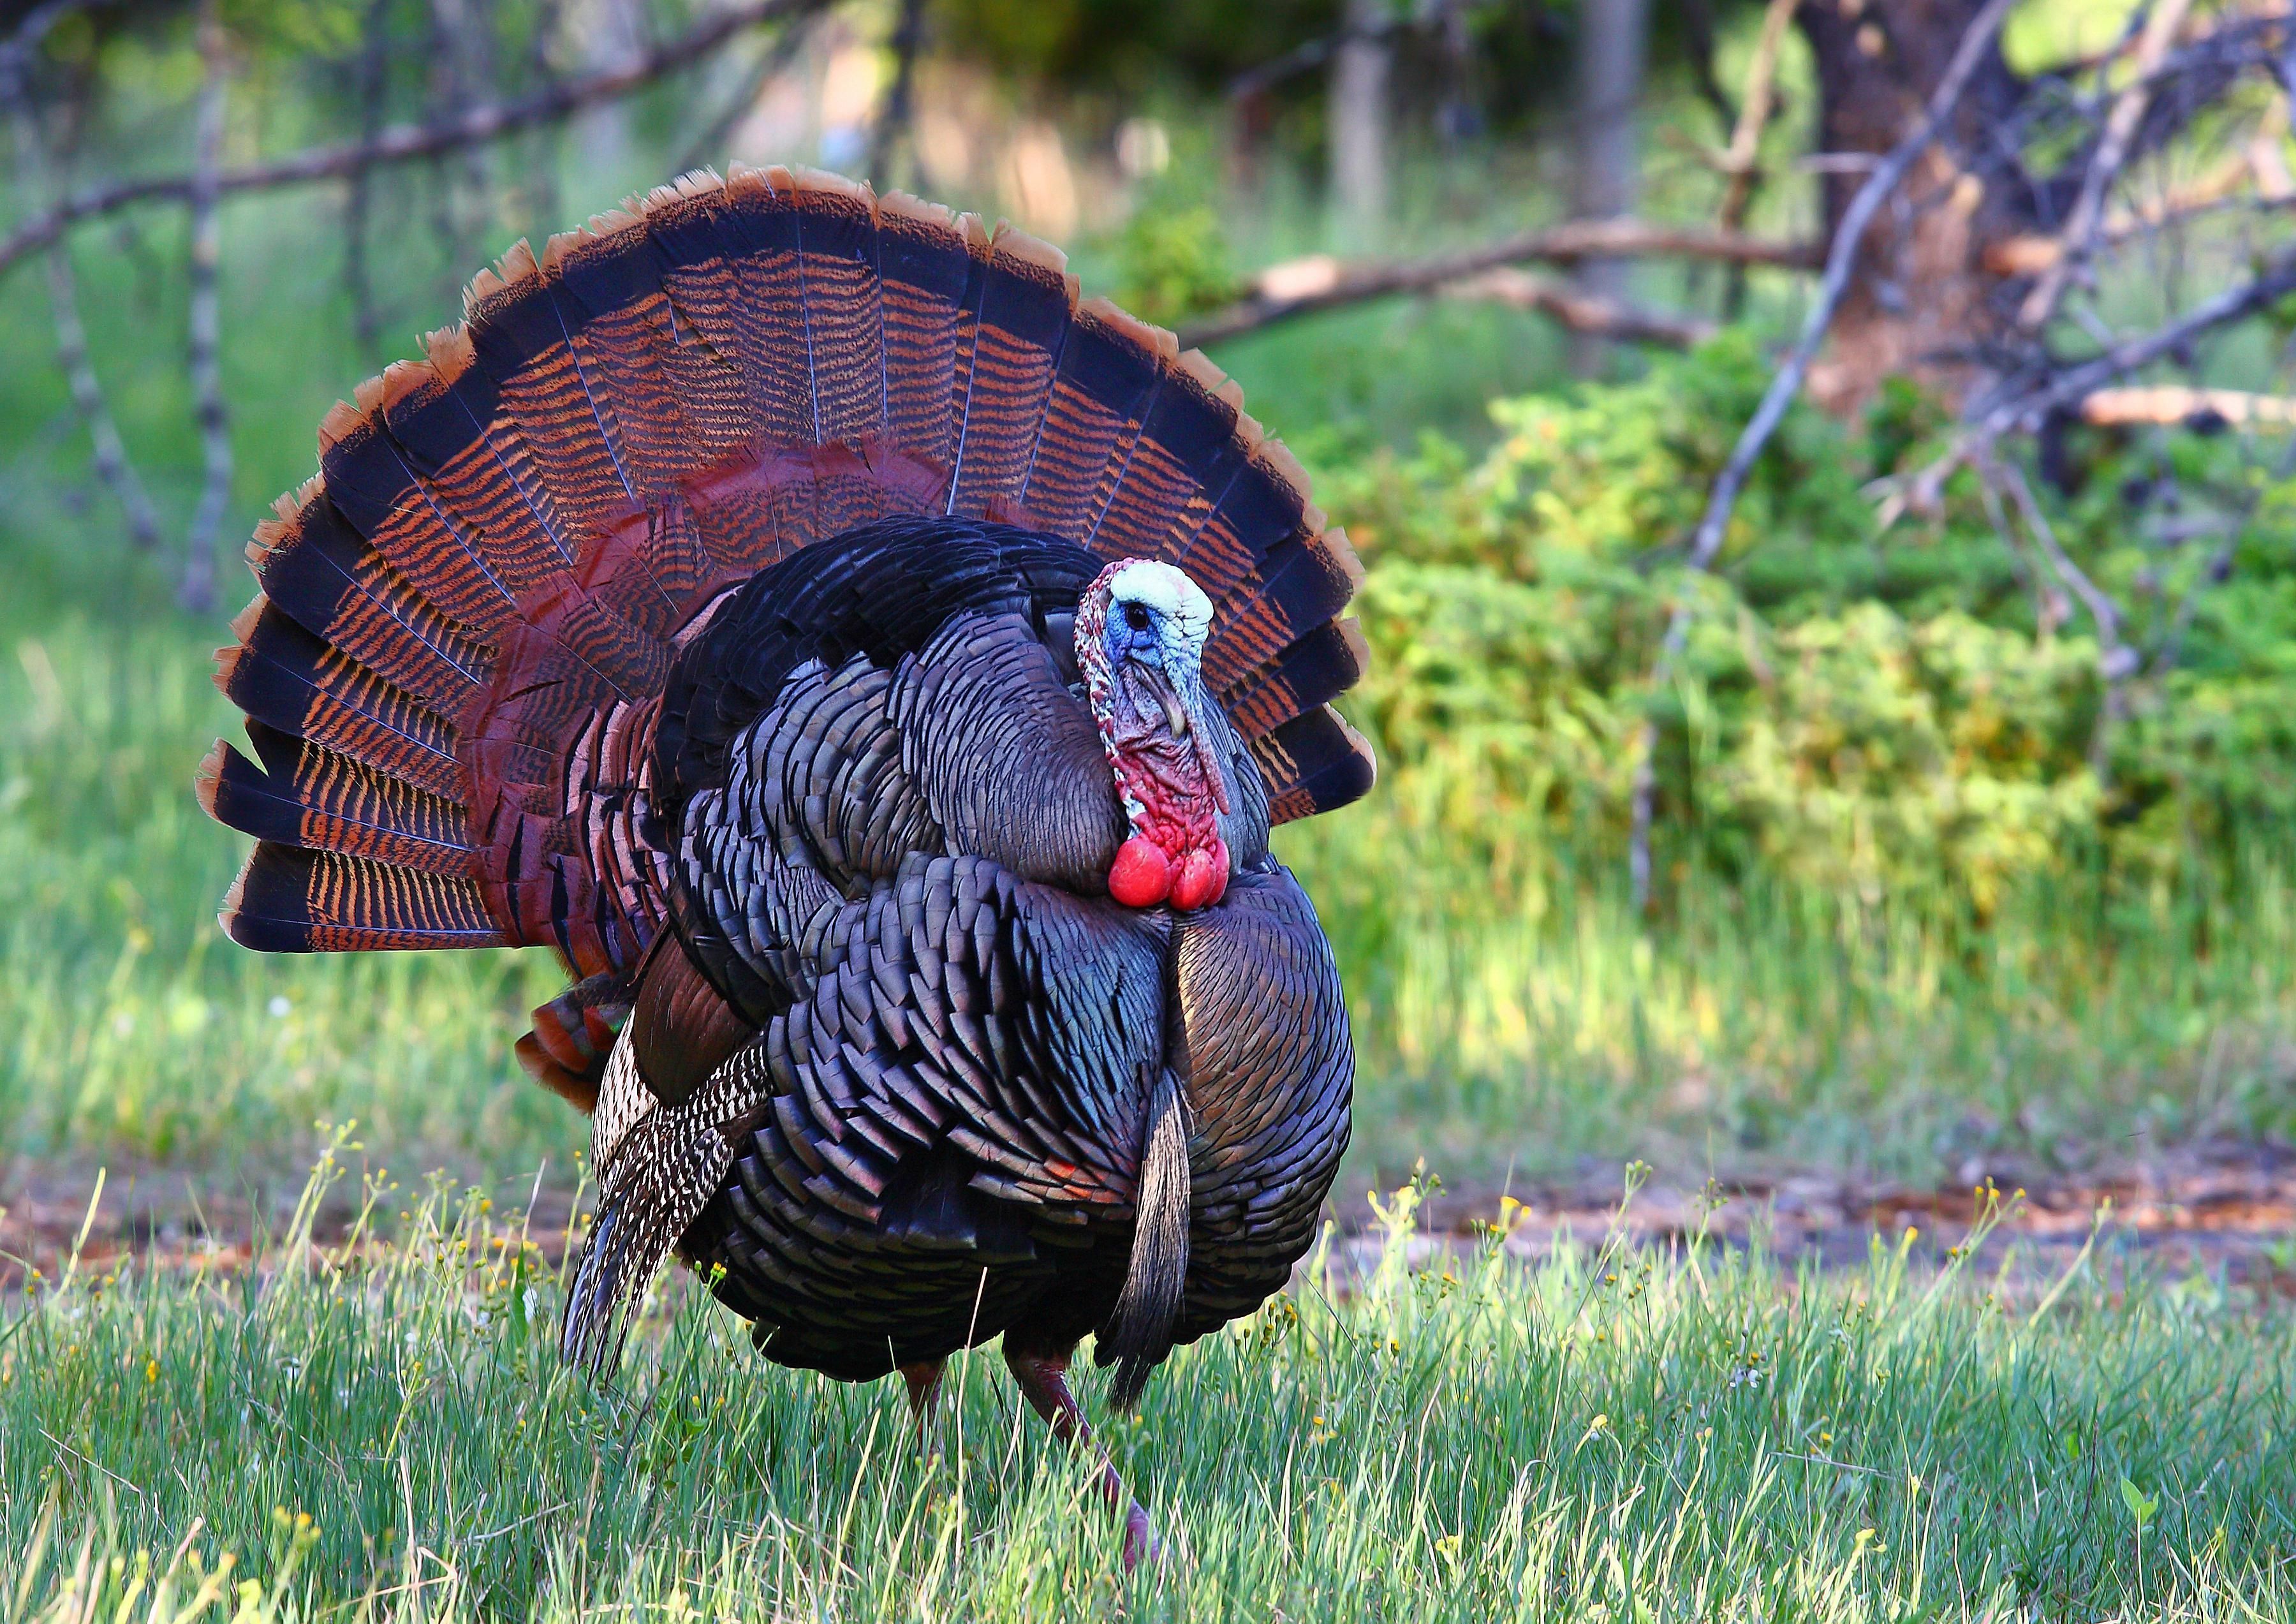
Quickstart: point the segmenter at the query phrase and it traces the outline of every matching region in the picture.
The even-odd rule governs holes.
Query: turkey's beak
[[[1126,661],[1132,670],[1134,681],[1147,692],[1148,695],[1161,710],[1168,729],[1177,739],[1188,739],[1193,730],[1193,718],[1188,708],[1161,668],[1146,660],[1132,657]]]

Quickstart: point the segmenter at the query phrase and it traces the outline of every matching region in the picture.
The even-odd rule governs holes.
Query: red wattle
[[[1108,874],[1110,895],[1122,906],[1138,908],[1152,906],[1164,900],[1172,887],[1172,865],[1164,852],[1145,836],[1135,835],[1122,844]]]
[[[1198,848],[1186,853],[1170,886],[1170,899],[1174,906],[1183,911],[1191,911],[1212,905],[1224,894],[1226,880],[1226,851],[1216,840],[1212,848]]]

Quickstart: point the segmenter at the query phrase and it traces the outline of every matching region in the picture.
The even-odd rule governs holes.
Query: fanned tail
[[[1012,230],[809,171],[693,174],[532,250],[521,242],[469,286],[464,320],[359,389],[320,425],[320,475],[279,504],[248,553],[260,587],[219,659],[218,685],[248,714],[252,756],[220,742],[198,775],[202,805],[258,841],[222,914],[234,940],[277,951],[546,944],[595,988],[581,1007],[538,1019],[529,1061],[572,1099],[594,1092],[601,1041],[667,911],[654,738],[669,663],[726,595],[760,569],[813,542],[894,514],[950,513],[1019,523],[1081,543],[1103,557],[1156,556],[1187,569],[1217,606],[1204,671],[1259,760],[1277,822],[1344,805],[1371,784],[1370,751],[1328,705],[1363,669],[1363,640],[1341,616],[1361,576],[1346,538],[1311,504],[1299,464],[1242,410],[1240,391],[1204,357],[1077,289],[1058,250]]]

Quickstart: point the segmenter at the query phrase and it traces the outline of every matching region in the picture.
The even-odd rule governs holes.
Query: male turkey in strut
[[[1127,1407],[1157,1362],[1278,1290],[1306,1248],[1348,1135],[1352,1053],[1335,965],[1306,896],[1267,850],[1268,827],[1357,799],[1374,776],[1369,750],[1326,704],[1360,675],[1353,554],[1217,368],[1100,300],[1079,303],[1058,251],[1014,232],[819,174],[774,169],[691,176],[476,277],[464,319],[333,409],[319,429],[321,472],[259,529],[249,554],[261,588],[220,656],[220,686],[247,714],[253,759],[220,742],[198,778],[207,809],[258,841],[221,915],[234,941],[274,952],[549,944],[578,980],[518,1046],[529,1070],[593,1117],[600,1202],[564,1315],[566,1356],[608,1369],[655,1267],[675,1248],[779,1362],[856,1381],[901,1369],[922,1417],[950,1352],[999,1335],[1020,1385],[1063,1439],[1088,1436],[1062,1373],[1087,1332]],[[1127,1562],[1147,1537],[1129,1506]]]

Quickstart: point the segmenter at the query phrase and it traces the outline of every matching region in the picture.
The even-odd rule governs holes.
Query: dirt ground
[[[2010,1288],[2023,1291],[2061,1276],[2094,1234],[2099,1266],[2120,1276],[2137,1267],[2159,1279],[2201,1275],[2222,1284],[2296,1297],[2296,1146],[2213,1140],[2171,1148],[2075,1177],[2043,1177],[1936,1188],[1864,1183],[1815,1170],[1694,1187],[1652,1178],[1621,1210],[1619,1171],[1574,1185],[1436,1190],[1419,1209],[1420,1248],[1480,1243],[1510,1194],[1521,1209],[1505,1213],[1510,1252],[1529,1259],[1546,1255],[1560,1243],[1598,1244],[1615,1225],[1639,1243],[1678,1243],[1699,1232],[1730,1248],[1760,1243],[1776,1259],[1835,1269],[1863,1266],[1876,1237],[1893,1248],[1915,1230],[1908,1254],[1916,1267],[1936,1268],[1968,1238],[1983,1206],[1997,1202],[1998,1220],[1970,1258],[1970,1276],[1991,1281],[2004,1272]],[[1361,1192],[1355,1192],[1344,1252],[1357,1266],[1367,1265],[1382,1243]]]
[[[2296,1297],[2296,1147],[2214,1140],[2159,1151],[2081,1177],[2032,1177],[2021,1185],[1996,1176],[2003,1218],[1975,1257],[1972,1273],[1991,1277],[2005,1259],[2023,1282],[2054,1278],[2096,1232],[2098,1251],[2119,1271],[2140,1265],[2157,1276],[2202,1275],[2224,1284]],[[1876,1235],[1892,1246],[1912,1227],[1914,1260],[1933,1267],[1967,1236],[1982,1199],[1978,1189],[1869,1185],[1818,1171],[1696,1187],[1653,1178],[1621,1210],[1616,1169],[1577,1185],[1434,1189],[1419,1210],[1417,1249],[1477,1246],[1504,1214],[1511,1252],[1535,1259],[1562,1243],[1596,1243],[1617,1224],[1636,1242],[1665,1243],[1701,1232],[1732,1248],[1760,1243],[1775,1257],[1834,1269],[1863,1263]],[[223,1185],[174,1170],[111,1173],[90,1216],[94,1174],[20,1159],[0,1173],[0,1293],[20,1290],[28,1267],[53,1275],[86,1226],[82,1267],[107,1267],[126,1253],[164,1265],[244,1266],[260,1234],[280,1233],[292,1213],[300,1179]],[[496,1212],[530,1212],[529,1232],[554,1262],[565,1251],[571,1188],[529,1176],[490,1187]],[[1384,1241],[1361,1190],[1333,1202],[1341,1225],[1341,1261],[1351,1269],[1368,1267]],[[314,1234],[323,1243],[341,1234],[356,1214],[348,1179],[322,1208]]]

